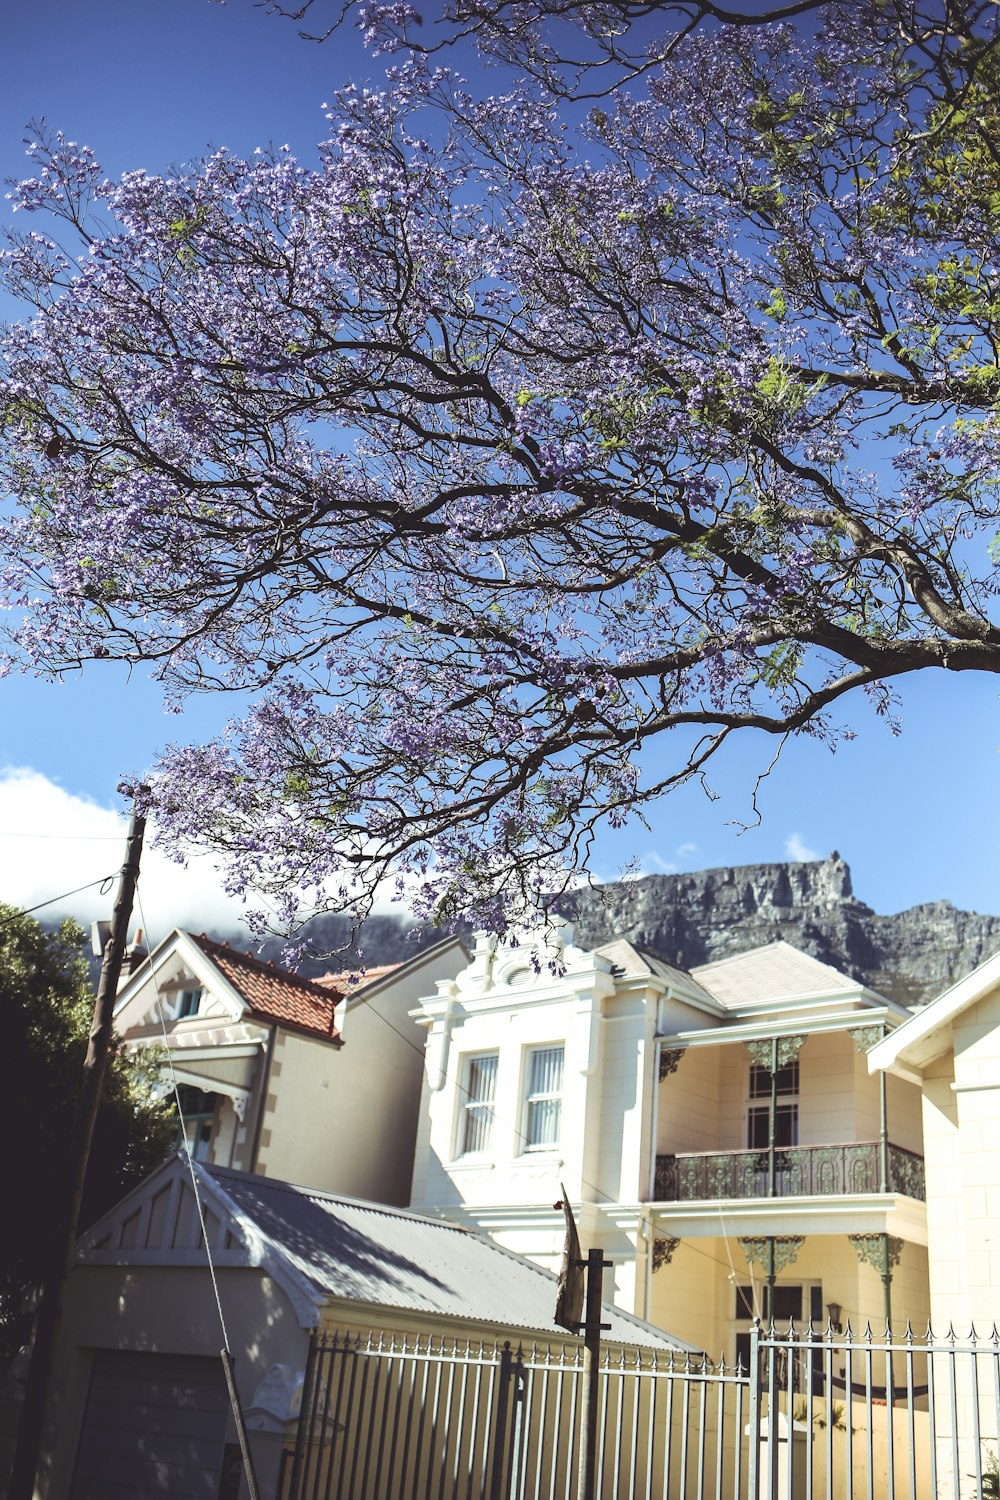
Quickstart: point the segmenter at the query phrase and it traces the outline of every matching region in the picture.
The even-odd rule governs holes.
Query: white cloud
[[[117,877],[124,855],[127,822],[118,812],[66,791],[37,771],[22,767],[0,767],[0,901],[26,909],[60,898],[37,914],[44,920],[72,916],[85,925],[98,918],[110,919]],[[219,876],[206,858],[193,859],[187,867],[176,865],[151,845],[151,834],[147,831],[139,884],[143,912],[154,942],[175,926],[222,932],[236,931],[241,921],[242,904],[224,894]],[[90,883],[106,875],[113,877],[105,893]],[[132,928],[142,925],[138,905],[133,909]],[[87,884],[91,887],[74,895],[62,895]]]
[[[678,846],[676,851],[678,858],[685,859],[691,857],[700,852],[697,844],[693,842],[685,842]]]
[[[647,851],[638,858],[638,871],[639,875],[654,874],[672,874],[677,872],[677,866],[664,860],[656,851]]]
[[[793,832],[785,840],[785,855],[788,860],[799,862],[806,862],[815,861],[821,858],[820,854],[808,846],[797,832]]]

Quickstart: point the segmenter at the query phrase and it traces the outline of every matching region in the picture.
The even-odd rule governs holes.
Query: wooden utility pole
[[[112,1037],[113,1010],[126,946],[145,829],[145,819],[133,809],[124,863],[121,871],[109,938],[105,949],[72,1139],[68,1144],[69,1155],[58,1232],[54,1235],[51,1258],[44,1270],[34,1338],[8,1496],[8,1500],[33,1500],[52,1366],[66,1284],[72,1262],[86,1171]]]
[[[577,1500],[596,1500],[598,1431],[599,1425],[599,1380],[600,1338],[602,1329],[609,1329],[611,1325],[601,1323],[603,1268],[612,1264],[604,1260],[601,1249],[589,1249],[586,1263],[587,1279],[584,1329],[584,1366],[581,1399],[581,1442]]]

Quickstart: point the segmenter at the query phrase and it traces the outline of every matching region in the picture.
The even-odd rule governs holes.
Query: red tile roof
[[[252,1015],[258,1019],[274,1022],[341,1044],[341,1039],[334,1025],[334,1007],[343,998],[340,992],[280,969],[272,964],[213,940],[203,934],[192,934],[193,940],[246,1002]]]
[[[401,967],[402,963],[396,963],[371,967],[364,970],[347,970],[320,975],[314,982],[327,990],[336,990],[349,997],[363,988]],[[351,982],[353,976],[357,976],[355,983]]]

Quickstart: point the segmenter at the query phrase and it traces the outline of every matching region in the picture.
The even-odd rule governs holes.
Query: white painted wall
[[[924,1072],[923,1124],[927,1182],[932,1319],[936,1329],[946,1330],[950,1323],[964,1337],[972,1325],[987,1334],[997,1318],[997,1289],[1000,1285],[1000,1017],[1000,987],[960,1014],[952,1024],[953,1047]]]
[[[270,1071],[257,1167],[262,1174],[345,1195],[405,1206],[409,1201],[423,1072],[424,1034],[409,1014],[422,989],[439,978],[449,981],[468,961],[457,942],[409,963],[398,976],[391,975],[347,998],[345,1015],[341,1006],[343,1045],[339,1050],[320,1040],[279,1029]]]

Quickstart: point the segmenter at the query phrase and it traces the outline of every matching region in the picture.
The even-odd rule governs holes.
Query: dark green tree
[[[0,904],[0,1137],[6,1145],[7,1197],[4,1234],[0,1235],[0,1370],[8,1363],[30,1332],[33,1295],[46,1252],[51,1250],[60,1193],[67,1190],[68,1153],[93,1007],[93,995],[84,954],[84,932],[73,922],[65,922],[56,932],[45,932],[32,918]],[[164,1157],[174,1129],[172,1111],[152,1098],[155,1062],[148,1048],[135,1057],[116,1045],[106,1073],[102,1103],[95,1130],[80,1220],[81,1229],[89,1225]]]

